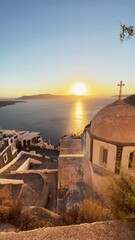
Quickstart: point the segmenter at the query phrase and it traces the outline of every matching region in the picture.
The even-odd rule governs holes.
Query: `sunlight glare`
[[[87,90],[86,86],[82,83],[75,83],[77,84],[73,85],[72,89],[72,93],[76,95],[86,95],[87,94]]]

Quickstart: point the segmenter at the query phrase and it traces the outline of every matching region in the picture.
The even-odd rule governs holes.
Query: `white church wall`
[[[106,193],[105,192],[110,183],[109,178],[109,176],[104,176],[97,174],[94,172],[93,171],[92,178],[92,182],[93,186],[92,184],[94,190],[100,194]]]
[[[112,172],[115,172],[115,167],[116,155],[116,151],[117,149],[115,145],[108,143],[106,143],[102,141],[96,140],[94,138],[93,145],[93,163]],[[104,148],[108,150],[107,158],[107,162],[105,165],[104,163],[102,164],[100,160],[101,158],[101,148]]]
[[[121,171],[124,171],[133,170],[128,168],[129,165],[130,153],[135,151],[135,146],[125,146],[127,147],[123,147],[122,155],[121,164]],[[134,168],[135,170],[135,167]]]

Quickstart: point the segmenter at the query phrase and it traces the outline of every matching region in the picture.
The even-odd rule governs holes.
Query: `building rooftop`
[[[108,105],[100,110],[94,117],[91,123],[90,130],[91,135],[97,138],[112,142],[129,143],[135,143],[135,123],[134,125],[135,119],[135,108],[132,104],[128,104],[124,101],[120,100]]]
[[[50,210],[54,210],[56,209],[57,201],[57,182],[58,166],[58,162],[56,156],[54,160],[54,158],[31,153],[29,152],[22,152],[19,157],[18,160],[4,170],[0,175],[1,180],[0,183],[0,188],[4,187],[4,184],[11,191],[11,195],[15,198],[21,198],[21,199],[25,204],[26,205],[34,206],[35,205],[45,207]],[[6,184],[6,181],[2,181],[5,179],[8,179],[8,183]],[[24,183],[23,184],[19,184],[21,179]],[[14,183],[13,180],[15,180],[19,183],[17,184]],[[9,184],[10,180],[12,184]]]
[[[40,133],[38,132],[26,132],[23,137],[22,139],[24,140],[28,140],[38,136]]]
[[[80,136],[72,135],[67,136],[67,135],[61,139],[60,144],[60,155],[77,154],[81,154],[83,153],[82,144]]]

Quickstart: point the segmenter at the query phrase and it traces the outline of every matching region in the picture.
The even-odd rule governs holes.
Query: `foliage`
[[[8,205],[8,201],[9,203],[11,199],[10,191],[6,188],[3,188],[1,189],[0,190],[0,205]]]
[[[8,222],[9,214],[8,207],[2,206],[0,206],[0,223],[4,222],[4,223]]]
[[[110,177],[110,183],[106,192],[102,193],[103,194],[103,198],[101,201],[97,201],[92,199],[87,199],[83,201],[78,209],[76,209],[70,210],[62,214],[62,222],[64,225],[75,224],[86,222],[90,222],[89,223],[97,221],[103,221],[111,219],[124,219],[135,218],[135,177],[125,173],[119,175],[111,176]]]
[[[22,201],[17,200],[13,200],[11,197],[10,192],[8,189],[4,188],[2,189],[0,189],[0,223],[8,223],[12,224],[17,227],[17,229],[21,230],[21,231],[25,230],[29,230],[41,227],[50,227],[55,224],[54,222],[52,223],[51,219],[45,219],[39,220],[36,215],[31,214],[25,210],[24,212],[24,207],[21,202]]]
[[[80,207],[73,209],[72,209],[61,214],[62,216],[62,225],[80,224],[81,223],[90,223],[98,221],[102,221],[110,219],[110,213],[109,209],[106,208],[102,206],[101,202],[91,199],[86,199],[81,203]]]
[[[21,221],[21,215],[22,205],[20,201],[14,200],[11,197],[10,190],[7,188],[4,188],[0,189],[0,222],[6,222],[16,225],[14,226],[19,226],[19,225]]]
[[[128,26],[124,25],[121,24],[120,27],[121,32],[120,33],[120,38],[121,44],[125,39],[129,39],[135,34],[135,30],[133,26],[126,27]]]
[[[21,220],[19,226],[20,230],[23,231],[35,229],[40,227],[44,227],[44,223],[41,224],[36,217],[31,216],[26,213],[22,213],[21,216]]]
[[[61,215],[62,219],[61,220],[61,225],[66,225],[79,224],[83,222],[83,217],[80,212],[79,209],[75,208],[77,209],[71,209],[65,212],[62,212]]]
[[[8,208],[8,221],[16,226],[19,226],[21,222],[21,217],[22,205],[20,201],[16,200],[12,200],[10,203],[10,206]]]
[[[89,222],[89,223],[97,221],[104,221],[110,219],[110,213],[109,209],[105,208],[102,204],[101,202],[91,199],[88,199],[84,200],[80,206],[80,212],[83,217],[84,221],[85,222]]]
[[[120,174],[119,176],[111,178],[111,183],[106,196],[107,201],[106,202],[107,206],[110,206],[110,209],[114,217],[119,219],[124,218],[135,218],[135,177],[127,174]]]

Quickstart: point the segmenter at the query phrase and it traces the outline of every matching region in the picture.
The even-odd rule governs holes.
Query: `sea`
[[[114,97],[105,97],[99,98],[83,97],[73,98],[65,97],[63,98],[47,99],[31,100],[27,100],[24,102],[13,105],[6,106],[0,108],[0,129],[5,129],[24,130],[38,132],[42,135],[43,139],[47,141],[52,144],[58,144],[61,137],[66,134],[78,134],[82,133],[85,127],[92,119],[97,112],[106,105],[112,103],[117,99]]]

